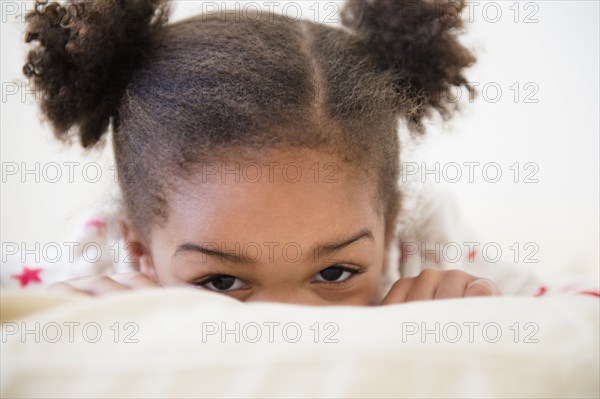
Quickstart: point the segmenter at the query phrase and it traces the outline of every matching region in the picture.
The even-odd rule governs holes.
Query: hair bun
[[[386,70],[392,70],[397,77],[397,82],[403,93],[406,89],[419,99],[418,106],[409,111],[407,118],[412,129],[421,132],[423,131],[422,119],[436,110],[446,119],[458,105],[448,100],[453,98],[452,87],[465,87],[474,95],[474,90],[463,75],[463,70],[475,62],[473,54],[460,43],[457,36],[462,27],[461,12],[465,5],[464,0],[455,1],[427,0],[347,0],[341,11],[342,24],[358,34],[363,36],[378,65]]]
[[[62,140],[69,140],[71,128],[84,147],[90,147],[97,143],[108,128],[111,118],[116,116],[122,95],[134,71],[144,59],[153,36],[168,18],[167,0],[114,0],[74,1],[63,4],[36,0],[35,9],[26,15],[27,28],[25,42],[39,42],[29,53],[23,71],[33,85],[35,90],[41,92],[41,110],[53,126],[55,135]]]

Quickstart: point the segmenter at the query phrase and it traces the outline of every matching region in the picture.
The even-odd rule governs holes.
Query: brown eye
[[[218,292],[223,292],[230,291],[246,287],[243,281],[235,277],[227,275],[217,275],[205,279],[195,284],[197,285]]]
[[[354,275],[358,273],[358,271],[346,267],[340,266],[333,266],[325,269],[314,275],[314,281],[320,282],[337,283],[346,281]]]

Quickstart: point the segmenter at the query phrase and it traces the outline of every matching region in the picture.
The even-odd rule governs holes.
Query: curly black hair
[[[457,105],[447,100],[451,89],[462,86],[473,92],[463,73],[476,59],[457,39],[463,25],[460,16],[465,1],[423,0],[346,0],[340,13],[342,26],[331,26],[264,12],[241,12],[235,19],[220,15],[200,15],[169,25],[168,0],[98,0],[94,1],[71,1],[64,4],[37,0],[35,10],[27,14],[26,42],[38,42],[28,55],[23,71],[42,96],[41,109],[59,139],[67,141],[77,137],[85,149],[95,146],[112,125],[115,156],[128,217],[140,230],[166,219],[168,212],[166,196],[176,176],[184,177],[193,165],[232,153],[235,148],[256,149],[290,146],[335,149],[343,159],[375,170],[379,196],[389,229],[393,226],[400,205],[398,123],[403,120],[416,135],[424,132],[423,120],[436,112],[446,118],[451,116]]]

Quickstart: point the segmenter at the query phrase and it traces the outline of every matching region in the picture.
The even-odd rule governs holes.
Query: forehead
[[[380,218],[375,201],[375,181],[363,172],[347,162],[342,162],[335,156],[312,150],[270,150],[255,158],[248,157],[211,162],[196,165],[191,175],[180,185],[178,190],[169,194],[169,215],[166,229],[177,230],[177,235],[183,239],[196,239],[200,236],[220,237],[228,241],[237,239],[288,240],[316,239],[315,235],[321,232],[326,236],[347,234],[363,228],[376,229]]]

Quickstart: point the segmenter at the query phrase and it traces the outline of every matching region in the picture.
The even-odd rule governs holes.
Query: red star
[[[39,276],[39,274],[43,269],[30,269],[24,266],[21,274],[15,274],[11,276],[11,278],[18,279],[20,283],[21,288],[25,287],[31,282],[36,282],[41,283],[42,281]]]
[[[84,225],[88,228],[95,228],[98,235],[103,236],[106,230],[106,224],[105,222],[101,220],[96,218],[93,218],[88,220]]]
[[[582,291],[578,292],[579,294],[588,295],[594,296],[600,298],[600,292],[596,291],[589,290],[587,291]]]
[[[475,248],[473,248],[468,254],[469,263],[470,262],[472,263],[474,260],[477,252]]]

